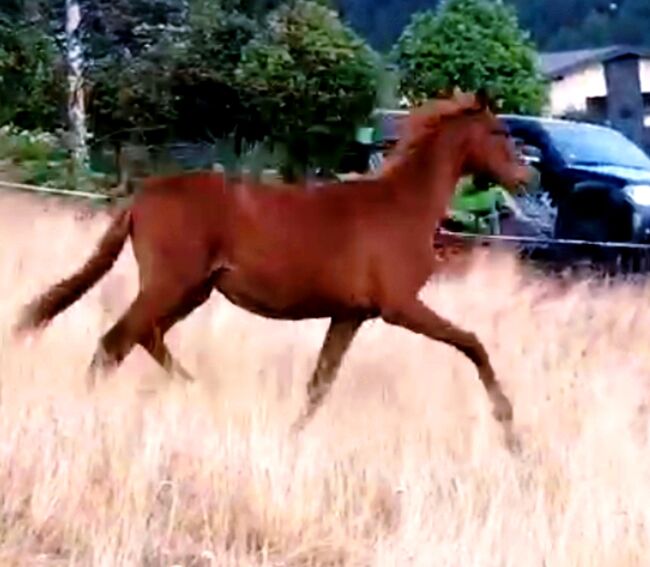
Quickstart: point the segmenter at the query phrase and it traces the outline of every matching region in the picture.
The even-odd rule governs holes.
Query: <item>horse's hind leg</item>
[[[163,319],[178,303],[183,296],[176,288],[169,286],[159,286],[141,289],[138,295],[129,308],[107,333],[101,338],[86,375],[87,386],[90,390],[94,387],[97,374],[107,372],[116,368],[130,352],[135,345],[142,341],[146,341],[152,334],[157,323]]]
[[[439,316],[418,300],[415,299],[398,308],[388,309],[381,316],[387,323],[399,326],[432,339],[446,343],[460,351],[476,365],[480,378],[493,405],[493,414],[495,418],[502,426],[505,432],[507,442],[511,444],[514,440],[511,429],[513,413],[512,406],[495,377],[495,373],[485,348],[475,334],[462,330],[449,321]]]
[[[153,311],[156,307],[152,296],[141,291],[128,309],[114,325],[101,337],[86,374],[86,382],[88,390],[93,390],[98,374],[105,374],[116,369],[138,341],[139,336],[148,330],[149,323],[152,319]]]
[[[213,288],[213,282],[209,279],[204,283],[187,293],[183,299],[174,308],[169,310],[158,322],[154,323],[153,329],[138,342],[170,376],[175,373],[190,383],[195,379],[171,353],[164,341],[164,336],[169,329],[184,318],[201,305],[208,300]]]
[[[330,389],[336,377],[344,356],[351,344],[357,332],[364,321],[366,317],[354,316],[349,318],[341,319],[332,318],[325,339],[320,351],[317,363],[307,387],[307,406],[292,428],[293,433],[301,430],[313,415]]]

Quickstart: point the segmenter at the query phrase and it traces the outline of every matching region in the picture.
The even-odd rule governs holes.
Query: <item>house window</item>
[[[598,96],[596,97],[588,97],[586,100],[587,114],[587,118],[591,121],[599,123],[604,123],[607,119],[608,105],[607,96]]]

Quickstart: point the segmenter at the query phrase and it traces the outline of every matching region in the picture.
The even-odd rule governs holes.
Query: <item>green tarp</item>
[[[485,189],[476,189],[470,181],[464,181],[459,186],[452,200],[449,213],[449,217],[455,221],[461,223],[467,232],[475,232],[483,234],[500,234],[499,211],[509,206],[509,200],[506,192],[502,187],[492,185]]]

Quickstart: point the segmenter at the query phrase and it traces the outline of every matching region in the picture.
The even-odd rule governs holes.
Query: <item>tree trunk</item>
[[[83,48],[81,40],[81,12],[78,0],[66,0],[66,37],[68,72],[68,114],[71,132],[70,148],[71,152],[74,180],[74,185],[78,184],[80,174],[87,170],[89,162],[83,83],[83,71],[84,61]]]
[[[280,173],[283,179],[287,183],[295,183],[306,179],[309,161],[308,154],[304,148],[293,145],[288,147],[280,169]]]

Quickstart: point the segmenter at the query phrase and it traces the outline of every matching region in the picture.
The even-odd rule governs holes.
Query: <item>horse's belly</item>
[[[331,316],[333,312],[343,310],[344,306],[331,299],[324,297],[313,289],[307,291],[299,289],[300,286],[268,276],[242,274],[235,270],[227,270],[217,277],[215,284],[215,288],[234,304],[252,313],[269,318],[294,320],[325,317]]]

